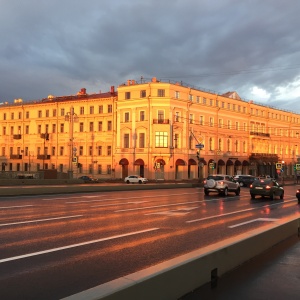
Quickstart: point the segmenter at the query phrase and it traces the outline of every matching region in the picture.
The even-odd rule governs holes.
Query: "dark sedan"
[[[94,178],[90,176],[85,176],[87,175],[83,176],[82,176],[77,179],[79,179],[84,181],[84,183],[97,183],[99,182],[98,179]]]
[[[283,199],[284,195],[284,190],[283,188],[276,180],[272,179],[258,179],[260,180],[255,180],[250,186],[250,194],[252,199],[255,199],[255,196],[269,197],[272,201],[276,196],[281,198],[279,199]]]

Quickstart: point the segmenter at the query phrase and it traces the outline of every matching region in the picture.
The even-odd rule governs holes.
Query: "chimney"
[[[110,90],[111,94],[114,94],[115,92],[114,86],[111,86]]]

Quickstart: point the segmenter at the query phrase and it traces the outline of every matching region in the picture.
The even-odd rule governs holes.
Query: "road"
[[[225,198],[216,195],[204,196],[202,188],[112,192],[40,196],[9,197],[0,199],[0,299],[59,299],[156,264],[221,240],[265,225],[275,220],[298,214],[300,210],[295,197],[295,186],[286,186],[284,200],[250,199],[248,188],[243,188],[240,197],[232,194]]]

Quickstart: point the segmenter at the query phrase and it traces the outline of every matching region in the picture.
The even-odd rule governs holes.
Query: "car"
[[[300,189],[297,189],[296,194],[296,196],[298,200],[298,204],[300,204]]]
[[[284,198],[284,189],[282,185],[281,185],[274,179],[266,178],[268,179],[263,179],[255,180],[250,186],[250,194],[252,199],[255,199],[256,196],[262,196],[262,198],[266,197],[270,197],[271,201],[272,200],[277,196],[279,196],[281,200],[282,199]]]
[[[78,178],[79,179],[84,181],[84,183],[97,183],[99,182],[97,178],[94,178],[90,176],[85,175]]]
[[[237,195],[241,194],[240,193],[240,186],[238,182],[231,176],[229,175],[218,174],[214,175],[211,175],[207,177],[204,181],[204,194],[208,196],[210,192],[216,192],[220,195],[228,196],[228,192],[233,192]]]
[[[253,181],[258,179],[257,177],[249,175],[241,175],[236,179],[235,179],[239,184],[241,187],[245,187],[250,186],[251,183],[253,183]]]
[[[126,177],[125,176],[124,182],[128,184],[131,183],[137,183],[142,184],[142,183],[146,184],[148,181],[147,179],[141,176],[137,175],[131,175]]]

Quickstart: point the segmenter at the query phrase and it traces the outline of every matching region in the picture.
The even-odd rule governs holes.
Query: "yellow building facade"
[[[100,178],[123,178],[132,173],[158,180],[195,180],[214,173],[266,175],[277,176],[291,176],[295,174],[294,167],[298,161],[299,149],[300,115],[292,112],[277,109],[241,99],[235,91],[222,95],[192,87],[180,82],[160,81],[153,77],[151,80],[138,82],[131,80],[118,86],[118,92],[112,87],[109,93],[89,94],[82,88],[76,95],[60,97],[49,96],[39,101],[23,102],[19,100],[12,104],[1,104],[0,109],[0,160],[2,172],[31,173],[44,169],[52,169],[76,177],[87,174]],[[277,168],[279,163],[284,162],[283,172]]]

